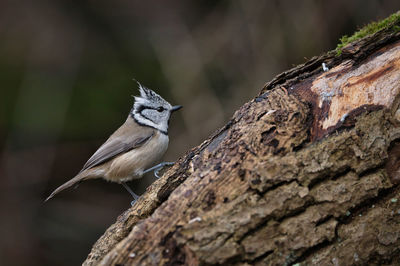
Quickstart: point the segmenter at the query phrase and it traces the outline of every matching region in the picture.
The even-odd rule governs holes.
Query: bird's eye
[[[164,108],[163,107],[159,107],[158,106],[157,111],[160,112],[164,111]]]

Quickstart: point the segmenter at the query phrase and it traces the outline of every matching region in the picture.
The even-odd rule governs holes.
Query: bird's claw
[[[175,162],[165,162],[161,164],[160,165],[157,169],[154,170],[154,175],[156,178],[160,178],[159,172],[166,166],[170,166],[174,165]]]
[[[138,201],[136,199],[132,201],[131,202],[130,205],[131,203],[131,207]]]

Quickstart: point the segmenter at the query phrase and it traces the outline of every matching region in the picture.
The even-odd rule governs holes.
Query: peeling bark
[[[278,76],[264,87],[257,97],[240,108],[226,126],[218,131],[206,141],[186,154],[158,180],[152,185],[133,207],[120,216],[117,220],[95,244],[84,265],[179,265],[221,264],[244,265],[291,265],[297,263],[309,265],[330,265],[395,264],[400,262],[400,121],[400,35],[389,28],[344,47],[341,57],[332,52],[327,53]],[[326,64],[331,70],[323,72],[321,63]]]

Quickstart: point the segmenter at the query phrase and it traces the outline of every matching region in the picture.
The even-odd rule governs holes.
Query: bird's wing
[[[139,130],[135,132],[128,132],[132,130],[121,129],[122,127],[114,133],[89,159],[84,166],[81,172],[85,170],[101,164],[108,161],[117,156],[130,150],[137,148],[141,146],[153,137],[155,133],[154,130],[146,129],[148,130]]]

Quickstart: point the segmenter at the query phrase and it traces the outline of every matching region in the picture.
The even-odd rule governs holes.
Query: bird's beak
[[[179,105],[175,105],[177,106],[173,106],[171,109],[171,112],[174,112],[182,108],[184,106]]]

